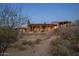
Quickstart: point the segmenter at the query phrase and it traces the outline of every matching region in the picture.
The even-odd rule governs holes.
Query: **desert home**
[[[69,21],[61,21],[63,22],[59,22],[47,24],[46,23],[42,24],[28,24],[27,27],[18,28],[20,32],[42,32],[51,31],[58,28],[66,28],[70,26],[71,22]]]

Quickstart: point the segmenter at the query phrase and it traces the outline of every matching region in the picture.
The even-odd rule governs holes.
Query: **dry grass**
[[[67,56],[72,55],[79,55],[79,29],[74,27],[75,28],[69,27],[71,28],[64,29],[60,29],[56,30],[57,35],[60,35],[60,38],[55,40],[56,41],[51,41],[51,45],[50,43],[51,47],[51,52],[49,52],[53,55],[67,55],[65,56],[69,55]],[[58,32],[58,33],[57,34],[57,32]]]

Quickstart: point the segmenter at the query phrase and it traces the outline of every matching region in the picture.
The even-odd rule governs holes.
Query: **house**
[[[47,23],[41,24],[30,24],[26,27],[20,28],[18,28],[20,32],[45,32],[54,30],[58,28],[66,28],[70,26],[71,22],[69,21],[63,21],[61,22],[54,23],[46,24]]]
[[[29,27],[30,31],[35,32],[41,32],[50,31],[57,28],[58,26],[55,24],[30,24]]]

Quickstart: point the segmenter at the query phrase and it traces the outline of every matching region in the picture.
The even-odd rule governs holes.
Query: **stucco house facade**
[[[26,26],[28,27],[16,28],[19,29],[20,32],[25,32],[23,33],[28,32],[45,32],[54,30],[58,28],[66,28],[70,26],[71,22],[67,21],[64,21],[55,23],[45,24],[30,24]]]

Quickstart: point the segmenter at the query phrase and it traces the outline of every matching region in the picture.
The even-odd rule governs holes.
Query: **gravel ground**
[[[24,40],[28,39],[27,40],[33,41],[37,39],[41,39],[40,43],[38,44],[36,44],[30,47],[29,45],[26,50],[20,51],[13,49],[9,49],[7,53],[12,56],[50,56],[50,52],[49,54],[50,48],[50,44],[51,40],[53,40],[57,38],[59,36],[52,35],[51,31],[50,33],[46,33],[38,34],[25,34],[22,39],[23,40],[24,38]]]

